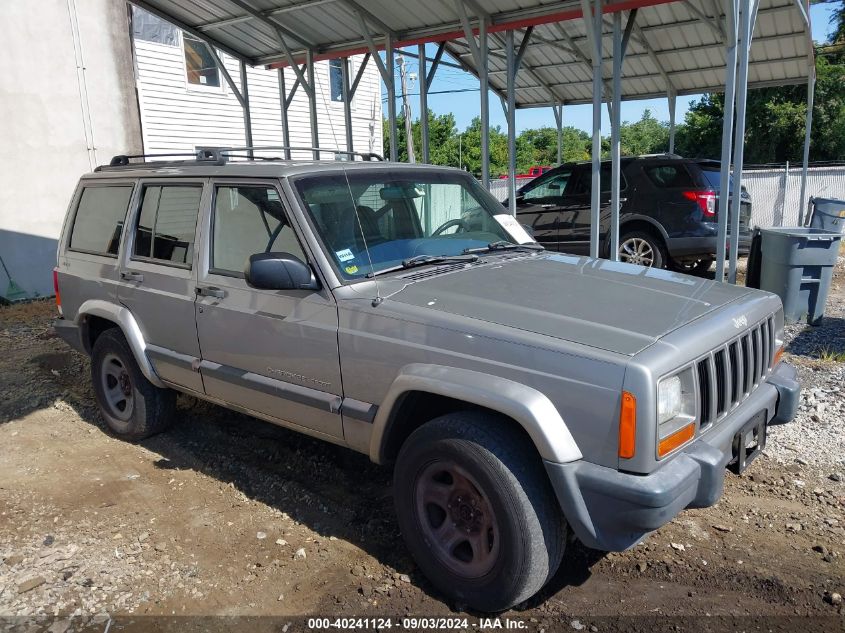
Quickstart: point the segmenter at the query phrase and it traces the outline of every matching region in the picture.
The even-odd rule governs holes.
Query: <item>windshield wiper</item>
[[[461,251],[466,254],[489,252],[503,250],[520,250],[541,251],[546,249],[540,244],[535,242],[524,244],[518,244],[502,240],[501,241],[493,242],[484,247],[474,248],[468,248]]]
[[[401,264],[376,271],[368,273],[365,277],[369,278],[388,273],[412,268],[420,266],[442,263],[471,263],[478,260],[478,255],[459,255],[455,256],[437,255],[420,255],[404,260]]]

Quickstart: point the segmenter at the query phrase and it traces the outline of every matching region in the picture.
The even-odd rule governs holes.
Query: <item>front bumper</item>
[[[634,545],[650,532],[664,525],[686,508],[707,507],[712,505],[722,496],[726,467],[732,457],[732,442],[735,434],[763,410],[768,424],[789,422],[797,411],[800,391],[795,368],[781,362],[770,375],[734,412],[648,475],[631,474],[583,461],[561,464],[546,461],[545,466],[567,521],[577,537],[590,548],[611,551],[621,551]]]

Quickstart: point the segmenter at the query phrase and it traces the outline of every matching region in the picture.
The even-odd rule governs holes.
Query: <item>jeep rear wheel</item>
[[[440,591],[469,606],[482,611],[500,611],[526,600],[539,591],[558,568],[565,545],[566,525],[538,455],[529,439],[509,421],[496,415],[479,412],[457,412],[437,418],[417,429],[404,443],[397,459],[394,475],[394,495],[399,524],[408,548],[422,571]]]
[[[95,395],[102,414],[110,430],[121,439],[137,441],[163,431],[171,424],[175,414],[175,391],[158,388],[148,381],[139,368],[128,344],[119,329],[111,328],[102,333],[95,341],[92,352],[91,367],[92,379]]]

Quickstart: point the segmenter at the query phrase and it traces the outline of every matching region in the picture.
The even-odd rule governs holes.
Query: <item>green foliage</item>
[[[622,155],[636,155],[651,154],[668,151],[669,133],[668,125],[660,122],[652,116],[651,111],[647,109],[643,113],[641,120],[634,123],[623,123],[620,128],[620,147]]]

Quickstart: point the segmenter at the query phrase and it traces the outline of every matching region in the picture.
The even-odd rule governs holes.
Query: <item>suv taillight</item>
[[[688,199],[697,202],[703,214],[707,217],[716,217],[716,194],[711,191],[686,191],[682,194]]]
[[[61,298],[60,296],[59,283],[58,268],[54,268],[53,273],[53,277],[55,297],[56,305],[59,315],[62,316]]]

